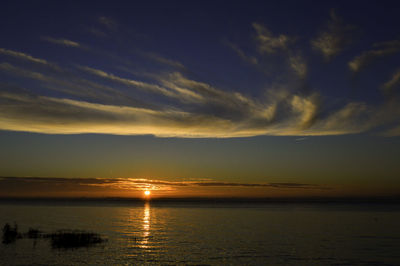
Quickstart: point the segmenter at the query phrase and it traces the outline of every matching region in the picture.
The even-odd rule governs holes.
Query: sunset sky
[[[182,1],[117,1],[82,3],[75,1],[5,1],[0,11],[0,197],[37,196],[138,197],[147,189],[152,190],[152,197],[222,197],[381,196],[400,195],[400,3],[396,1]]]

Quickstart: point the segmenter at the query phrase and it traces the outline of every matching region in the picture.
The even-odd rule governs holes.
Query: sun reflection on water
[[[142,223],[142,235],[140,240],[139,243],[138,242],[140,248],[148,248],[149,239],[150,235],[150,227],[151,225],[150,220],[151,216],[150,207],[150,203],[147,201],[146,200],[144,207]]]

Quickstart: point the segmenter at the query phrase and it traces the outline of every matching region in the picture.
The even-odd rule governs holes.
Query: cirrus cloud
[[[391,41],[376,43],[372,46],[375,48],[362,53],[362,54],[355,57],[348,63],[349,69],[355,73],[356,73],[360,71],[368,65],[377,59],[381,57],[388,56],[399,52],[400,50],[400,41],[398,40],[393,40]]]
[[[65,46],[74,47],[79,47],[80,45],[80,44],[74,41],[69,40],[65,39],[58,39],[50,37],[43,37],[42,39],[48,42]]]
[[[332,58],[336,56],[345,49],[345,47],[352,43],[352,34],[355,29],[355,26],[345,24],[340,17],[337,16],[334,10],[331,10],[330,15],[330,19],[328,23],[325,27],[311,42],[313,49],[321,53],[327,61],[331,60]]]
[[[88,47],[85,43],[47,37],[47,41],[66,46],[80,47],[75,51],[89,58],[100,57],[107,63],[93,67],[79,61],[74,64],[64,65],[17,51],[0,48],[0,52],[6,59],[15,58],[12,62],[7,60],[0,63],[0,72],[7,82],[0,83],[0,129],[51,134],[74,134],[91,133],[125,135],[143,135],[148,134],[160,137],[213,138],[247,137],[265,135],[284,135],[303,136],[353,134],[380,128],[391,127],[398,121],[400,109],[396,104],[378,103],[343,99],[332,105],[324,94],[324,88],[314,88],[309,84],[308,73],[313,66],[308,64],[309,60],[295,42],[296,38],[283,34],[273,34],[267,27],[255,22],[253,27],[256,32],[255,51],[246,54],[234,43],[227,43],[242,59],[259,68],[276,58],[286,66],[277,74],[278,86],[268,79],[263,87],[252,88],[252,82],[246,89],[235,87],[235,77],[231,77],[234,85],[221,87],[214,82],[200,79],[182,63],[162,56],[157,53],[141,51],[141,57],[149,60],[157,65],[153,70],[142,75],[131,68],[134,61],[104,49]],[[341,34],[350,29],[333,12],[326,31],[311,42],[326,56],[331,58],[338,54],[348,43]],[[400,51],[399,40],[375,44],[375,49],[355,57],[348,65],[356,72],[375,58]],[[393,91],[399,82],[399,76],[397,72],[383,86],[385,91]],[[98,22],[107,28],[116,27],[116,22],[103,16]],[[325,44],[328,35],[339,39]]]

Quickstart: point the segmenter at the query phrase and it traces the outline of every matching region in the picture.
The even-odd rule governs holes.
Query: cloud
[[[398,69],[393,75],[391,79],[392,80],[390,80],[384,84],[384,87],[388,89],[390,89],[400,84],[400,69]]]
[[[227,92],[216,88],[206,83],[190,79],[186,77],[180,72],[174,72],[159,78],[161,83],[166,87],[179,93],[187,99],[204,104],[210,104],[215,106],[217,105],[224,108],[229,109],[233,112],[233,109],[238,109],[239,106],[247,109],[247,106],[253,105],[253,101],[249,98],[237,92]]]
[[[36,63],[45,64],[49,64],[46,60],[34,57],[25,53],[15,51],[6,49],[0,48],[0,53],[3,54],[21,59],[30,61]]]
[[[317,118],[318,110],[318,94],[305,97],[298,95],[291,96],[282,102],[273,102],[269,105],[258,105],[252,102],[246,106],[245,101],[239,97],[235,99],[235,94],[219,96],[227,101],[234,100],[221,106],[233,111],[227,113],[211,112],[207,109],[201,109],[187,110],[169,107],[165,108],[145,108],[94,103],[78,100],[69,99],[10,92],[0,92],[0,110],[2,114],[0,118],[0,129],[6,130],[34,132],[52,134],[68,134],[95,133],[125,135],[144,135],[149,134],[161,137],[190,137],[201,138],[210,137],[215,138],[255,136],[260,135],[296,135],[300,136],[315,135],[325,135],[358,133],[371,127],[370,122],[371,118],[367,106],[360,104],[351,104],[336,112],[327,116]],[[276,117],[276,109],[282,111],[281,116]],[[288,106],[286,111],[278,106]]]
[[[185,66],[181,63],[177,61],[169,59],[166,58],[155,53],[153,53],[147,52],[149,53],[145,53],[145,54],[148,58],[153,60],[159,63],[170,66],[175,68],[182,69],[182,70],[185,69]]]
[[[299,114],[298,121],[299,126],[302,128],[308,128],[312,125],[315,120],[316,116],[318,112],[318,96],[319,95],[315,94],[308,97],[301,97],[298,95],[294,95],[291,100],[291,105],[294,111]]]
[[[265,27],[256,23],[252,23],[257,34],[256,39],[259,59],[246,54],[236,45],[230,44],[231,48],[245,60],[260,67],[268,60],[258,61],[271,55],[282,57],[286,73],[280,73],[284,80],[288,76],[295,81],[283,82],[281,88],[274,88],[273,82],[266,83],[259,94],[252,93],[258,88],[246,88],[246,94],[241,90],[217,86],[211,82],[193,78],[193,72],[188,70],[179,61],[171,60],[152,52],[142,52],[143,57],[174,68],[167,71],[150,73],[142,79],[133,79],[128,75],[122,75],[114,69],[126,69],[128,74],[134,62],[130,57],[123,58],[104,50],[98,48],[90,50],[86,56],[94,55],[110,62],[108,71],[81,65],[69,68],[58,66],[54,68],[52,63],[20,52],[0,48],[0,53],[47,66],[29,65],[20,66],[6,62],[0,63],[0,70],[4,74],[20,77],[15,82],[20,89],[9,89],[11,85],[0,83],[0,129],[55,134],[71,134],[90,133],[128,135],[144,135],[148,134],[160,137],[226,138],[266,135],[287,135],[302,136],[351,134],[363,132],[382,126],[395,123],[400,108],[393,106],[389,109],[383,105],[372,105],[365,102],[344,101],[332,108],[328,107],[322,91],[298,89],[305,83],[309,67],[301,51],[293,48],[294,39],[284,34],[274,35]],[[375,58],[400,50],[400,41],[374,44],[375,49],[367,52],[355,58],[353,65],[360,67]],[[346,26],[332,13],[326,32],[333,35],[341,33]],[[400,75],[396,72],[392,78],[383,85],[386,91],[392,90],[399,83]],[[325,56],[330,57],[336,55],[346,41],[342,40],[330,44],[332,49]],[[47,41],[69,46],[75,46],[72,41],[47,37]],[[98,21],[107,27],[117,24],[104,17]],[[83,48],[80,52],[88,52]]]
[[[161,76],[153,75],[162,85],[148,83],[127,78],[123,78],[101,70],[83,66],[79,66],[80,69],[103,78],[117,82],[136,88],[153,93],[180,100],[180,101],[201,102],[204,100],[205,96],[214,96],[222,94],[220,90],[215,89],[204,83],[197,82],[184,78],[180,72],[173,72],[165,76]]]
[[[255,104],[253,100],[237,92],[232,93],[223,91],[203,82],[193,80],[186,78],[181,72],[174,72],[164,75],[152,75],[160,84],[160,85],[153,83],[152,84],[135,80],[119,77],[113,74],[109,73],[93,68],[80,66],[79,69],[112,81],[118,82],[123,84],[168,97],[176,99],[182,102],[187,102],[196,103],[202,105],[212,105],[232,111],[237,110],[239,106],[248,109],[249,105],[254,107]]]
[[[19,77],[20,78],[27,78],[39,82],[43,90],[45,88],[51,91],[56,91],[64,93],[71,96],[76,96],[86,98],[92,100],[100,100],[104,102],[115,103],[133,104],[136,106],[146,106],[146,103],[132,98],[131,96],[111,87],[81,78],[70,72],[57,66],[56,71],[52,68],[47,72],[42,71],[42,72],[33,71],[28,69],[18,67],[8,63],[0,63],[0,70]],[[4,85],[0,90],[6,90],[6,86]]]
[[[272,32],[268,29],[262,25],[257,23],[253,23],[253,28],[256,30],[257,34],[256,39],[258,42],[258,49],[260,53],[273,54],[279,51],[280,50],[286,50],[289,44],[289,43],[293,42],[293,39],[292,39],[286,35],[282,34],[278,36],[273,36]]]
[[[63,190],[64,192],[79,191],[93,191],[122,190],[141,191],[146,189],[159,190],[170,190],[176,188],[216,187],[268,188],[279,189],[299,189],[322,190],[330,189],[329,187],[321,185],[300,183],[250,183],[230,182],[208,181],[193,181],[189,180],[179,181],[172,181],[148,179],[120,178],[65,178],[43,177],[0,177],[0,193],[5,195],[11,187],[14,192],[18,191],[23,195],[21,192],[32,192],[32,190],[50,191],[53,190]]]
[[[313,129],[317,132],[320,132],[323,136],[325,132],[329,132],[334,135],[359,133],[367,130],[377,125],[373,123],[373,119],[374,111],[368,106],[364,103],[360,103],[352,102],[337,110],[330,114],[324,119],[319,120],[317,126]]]
[[[63,69],[46,74],[16,67],[8,63],[0,63],[0,70],[22,77],[37,80],[46,88],[67,93],[72,96],[85,96],[89,101],[67,97],[53,97],[38,95],[25,89],[18,90],[12,89],[8,90],[4,84],[0,84],[0,110],[2,114],[0,118],[0,129],[53,134],[69,134],[92,133],[127,135],[142,135],[149,134],[161,137],[185,137],[206,138],[245,137],[263,135],[294,135],[299,136],[349,134],[362,132],[380,124],[383,120],[373,113],[380,113],[363,103],[351,103],[338,110],[324,113],[319,93],[305,94],[294,93],[283,88],[275,90],[270,89],[266,99],[256,99],[234,91],[225,91],[214,87],[209,84],[191,79],[178,72],[157,76],[154,84],[123,78],[100,70],[81,66],[77,69],[112,81],[157,94],[161,96],[179,100],[171,105],[161,105],[153,102],[144,104],[134,100],[128,101],[129,96],[119,90],[81,78]],[[113,104],[117,96],[121,99],[118,105]],[[396,113],[392,110],[379,112]]]
[[[55,97],[46,96],[32,89],[7,89],[7,85],[0,83],[0,110],[2,114],[0,118],[0,129],[53,134],[69,134],[92,133],[127,135],[154,135],[160,137],[180,137],[211,138],[243,137],[265,135],[293,135],[300,136],[350,134],[363,132],[383,124],[393,122],[397,115],[386,116],[385,113],[397,114],[393,110],[373,108],[365,103],[351,102],[335,110],[326,110],[319,92],[300,93],[289,87],[276,89],[268,88],[265,97],[255,98],[236,91],[223,90],[205,82],[192,79],[177,71],[151,76],[151,83],[122,77],[97,69],[84,66],[80,66],[72,71],[63,68],[35,71],[30,68],[21,68],[5,62],[0,64],[0,71],[23,78],[35,80],[43,88],[64,93]],[[98,77],[131,88],[154,94],[169,101],[167,105],[164,100],[143,102],[135,99],[137,90],[126,90],[113,85],[107,86],[101,81],[82,78],[89,73],[89,78]],[[302,57],[292,57],[291,63],[300,76],[304,76],[306,72]],[[390,81],[387,86],[394,86],[395,81]]]
[[[57,39],[50,37],[42,37],[43,40],[56,44],[57,44],[70,47],[78,47],[81,45],[78,43],[70,40],[64,39]]]
[[[0,110],[3,115],[0,118],[0,128],[5,130],[24,131],[43,133],[58,134],[101,133],[123,135],[151,134],[159,136],[179,136],[183,137],[210,136],[214,136],[213,132],[216,128],[220,128],[218,135],[224,136],[232,126],[230,122],[219,118],[173,110],[165,110],[159,111],[150,109],[122,106],[108,105],[92,103],[81,101],[42,96],[35,96],[2,92],[0,96],[1,105]]]
[[[79,66],[80,69],[103,78],[118,82],[126,85],[156,93],[158,93],[171,97],[177,97],[174,93],[166,89],[155,84],[151,84],[143,82],[125,78],[122,78],[110,73],[101,70],[88,67],[84,66]]]
[[[394,92],[395,87],[398,87],[400,84],[400,69],[398,69],[393,75],[391,79],[385,83],[383,85],[384,94],[388,96],[392,96]]]
[[[225,43],[239,56],[242,60],[254,65],[256,65],[258,64],[258,60],[256,57],[247,55],[240,47],[235,44],[231,42],[227,41]]]
[[[324,30],[321,31],[311,42],[313,49],[321,53],[327,61],[338,55],[341,52],[350,44],[352,43],[352,34],[355,29],[355,27],[351,25],[347,25],[336,15],[334,10],[331,10],[330,15],[330,19]]]
[[[302,55],[299,50],[294,50],[292,47],[296,39],[284,34],[280,34],[279,36],[274,36],[269,29],[262,25],[257,23],[253,23],[253,27],[257,33],[256,39],[258,52],[262,55],[267,56],[267,55],[278,54],[285,57],[289,68],[301,79],[305,79],[307,75],[308,69],[305,58]],[[229,46],[244,60],[253,64],[254,65],[258,65],[261,60],[253,56],[249,56],[244,53],[239,47],[234,44],[228,43]]]
[[[378,58],[391,55],[399,52],[400,50],[400,41],[398,40],[394,40],[392,41],[377,43],[373,45],[375,49],[367,51],[356,57],[348,63],[349,69],[355,73],[357,73],[358,72]]]
[[[293,70],[301,79],[305,79],[307,75],[308,69],[307,70],[307,65],[304,59],[301,55],[292,55],[290,56],[289,57],[289,64],[290,66]]]
[[[294,188],[299,189],[297,188],[306,189],[327,189],[327,187],[312,184],[296,183],[247,183],[225,182],[188,182],[188,184],[193,185],[199,186],[216,187],[268,187],[277,188],[290,189]]]
[[[35,79],[45,81],[46,79],[45,75],[41,74],[43,73],[28,70],[16,67],[14,65],[4,62],[5,63],[0,63],[0,70],[9,72],[13,74],[15,74],[19,76]]]

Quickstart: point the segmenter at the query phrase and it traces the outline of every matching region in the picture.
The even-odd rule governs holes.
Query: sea
[[[400,265],[400,204],[364,203],[294,203],[192,202],[159,202],[145,201],[125,202],[91,201],[63,202],[42,201],[38,202],[22,201],[12,202],[0,202],[0,225],[17,223],[20,233],[33,228],[50,233],[61,229],[72,230],[83,230],[100,234],[106,241],[89,247],[67,248],[54,248],[47,239],[17,239],[14,243],[0,244],[0,265]]]

